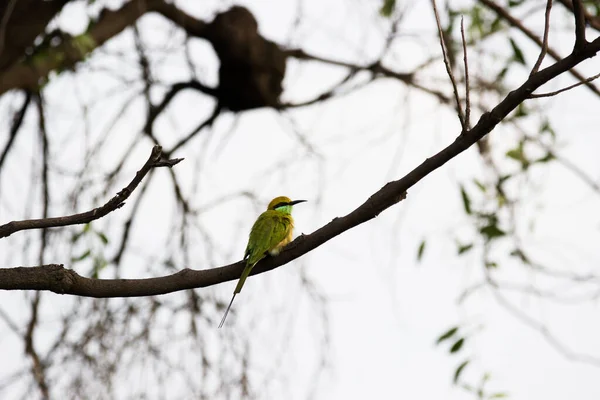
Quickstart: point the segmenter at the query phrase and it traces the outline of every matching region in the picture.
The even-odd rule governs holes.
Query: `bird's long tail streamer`
[[[229,312],[233,302],[235,298],[237,293],[234,293],[230,302],[220,323],[218,327],[220,329],[223,325]]]

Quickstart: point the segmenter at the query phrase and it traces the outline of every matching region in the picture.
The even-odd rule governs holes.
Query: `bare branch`
[[[470,147],[489,133],[536,89],[585,60],[594,56],[600,51],[600,38],[597,38],[581,51],[573,53],[561,60],[533,75],[519,87],[512,91],[495,107],[489,112],[483,114],[476,125],[471,129],[458,135],[455,141],[439,152],[426,160],[401,179],[387,183],[383,188],[376,192],[364,203],[346,216],[334,219],[329,223],[309,235],[302,235],[284,249],[278,257],[266,257],[253,268],[252,275],[266,272],[289,262],[305,254],[344,232],[376,217],[382,212],[405,198],[407,191],[425,177]],[[84,278],[58,264],[35,267],[21,267],[0,269],[0,289],[13,290],[48,290],[60,293],[94,297],[127,297],[157,295],[182,290],[209,286],[239,278],[245,265],[244,260],[226,266],[205,270],[197,270],[185,269],[173,275],[163,277],[143,279],[111,279],[105,280]]]
[[[600,77],[600,73],[591,77],[564,88],[552,92],[537,94],[532,94],[528,97],[530,98],[534,98],[551,97],[561,93],[582,85],[588,82],[591,82]]]
[[[183,138],[178,141],[170,150],[163,152],[168,157],[194,137],[202,130],[207,127],[211,126],[220,114],[222,110],[221,106],[217,103],[211,115],[197,127],[191,132]]]
[[[462,128],[463,132],[468,130],[464,113],[462,109],[456,81],[453,73],[444,39],[443,29],[442,29],[438,11],[435,0],[431,0],[432,5],[435,16],[437,26],[440,40],[440,45],[442,49],[443,57],[447,73],[451,81],[453,89],[455,99],[456,103],[456,107],[458,115]]]
[[[552,6],[552,0],[547,0],[547,3],[545,13],[545,24],[544,29],[543,40],[540,54],[534,66],[531,71],[530,75],[536,73],[539,69],[544,58],[547,53],[548,47],[548,39],[550,24],[550,14]]]
[[[120,8],[116,10],[104,9],[99,18],[84,35],[88,38],[87,42],[95,44],[86,48],[77,45],[77,38],[69,38],[56,47],[51,49],[51,53],[40,62],[34,68],[26,61],[15,63],[4,71],[0,85],[0,95],[11,89],[18,88],[27,88],[33,90],[37,90],[40,79],[47,77],[49,72],[58,68],[64,68],[72,66],[83,59],[96,48],[100,46],[135,22],[138,18],[148,12],[164,7],[162,0],[146,0],[144,1],[133,1],[127,2]]]
[[[25,353],[31,358],[32,362],[31,368],[32,374],[41,393],[43,399],[49,399],[49,390],[45,375],[45,368],[34,346],[33,340],[34,334],[38,319],[39,302],[41,296],[41,292],[36,292],[31,303],[31,315],[24,338],[25,346]]]
[[[153,124],[156,119],[160,114],[170,103],[179,92],[186,89],[194,89],[211,96],[217,97],[216,89],[210,88],[195,80],[191,80],[187,82],[180,82],[173,84],[160,103],[156,106],[152,105],[150,108],[147,120],[144,128],[144,132],[151,133]]]
[[[347,68],[356,71],[370,71],[376,75],[380,75],[397,79],[411,86],[414,75],[413,73],[402,73],[393,71],[381,64],[381,62],[377,62],[366,65],[361,65],[330,59],[312,54],[308,53],[301,49],[290,49],[285,52],[286,56],[304,60],[311,60],[321,62],[325,64],[334,65]]]
[[[171,3],[161,0],[160,2],[156,2],[153,6],[153,10],[159,13],[163,16],[182,28],[191,36],[205,38],[209,35],[209,24],[195,18],[184,12]]]
[[[566,345],[553,335],[549,329],[543,324],[535,320],[508,301],[500,292],[499,288],[492,280],[488,279],[488,282],[492,288],[492,293],[497,302],[512,315],[526,325],[540,333],[553,348],[568,359],[593,365],[600,366],[600,359],[588,354],[578,354],[569,349]]]
[[[574,47],[574,51],[582,50],[586,46],[587,42],[585,35],[586,23],[585,10],[581,0],[572,0],[573,9],[573,13],[575,18],[575,35],[576,35]]]
[[[2,165],[3,165],[7,155],[11,148],[22,124],[31,99],[31,92],[27,91],[25,93],[26,97],[20,110],[14,115],[13,120],[9,134],[9,137],[5,147],[0,157],[0,172],[2,169]]]
[[[0,238],[6,237],[18,231],[32,229],[41,229],[79,224],[84,224],[100,218],[117,209],[123,206],[125,201],[136,188],[145,176],[152,168],[165,165],[171,166],[182,160],[181,159],[164,161],[161,158],[162,150],[160,146],[154,146],[150,156],[143,167],[138,171],[131,182],[115,196],[104,205],[84,213],[75,214],[68,216],[27,220],[17,221],[13,221],[0,226]]]
[[[464,19],[461,15],[461,35],[463,50],[463,55],[465,74],[465,121],[466,129],[470,129],[470,115],[471,111],[470,96],[469,71],[468,67],[467,46],[465,37],[464,24]]]
[[[591,15],[584,7],[583,10],[587,24],[593,28],[599,31],[600,31],[600,17]],[[558,0],[559,4],[560,3],[566,8],[572,12],[573,12],[574,9],[572,0]]]
[[[515,18],[506,10],[491,0],[478,0],[491,9],[501,18],[508,22],[512,26],[518,29],[533,41],[539,46],[542,47],[544,42],[534,33],[523,25],[520,20]],[[598,96],[600,96],[600,90],[590,82],[585,82],[586,78],[582,75],[573,69],[568,72],[578,80],[584,83],[592,92]],[[548,54],[557,61],[561,61],[562,57],[556,51],[549,47],[548,46],[547,54]]]

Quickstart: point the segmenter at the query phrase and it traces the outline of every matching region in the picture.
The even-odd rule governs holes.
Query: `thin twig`
[[[538,94],[533,94],[533,93],[528,97],[530,98],[534,98],[551,97],[579,86],[580,86],[589,82],[591,82],[600,77],[600,73],[599,73],[595,75],[582,81],[576,83],[567,87],[560,89],[556,91]]]
[[[467,127],[465,117],[462,109],[457,86],[455,78],[453,74],[445,43],[443,36],[443,32],[435,0],[431,0],[432,5],[435,16],[437,26],[440,40],[440,44],[442,49],[444,62],[446,69],[448,75],[452,83],[458,116],[462,127],[463,132],[467,131]]]
[[[518,307],[515,306],[510,302],[501,294],[497,285],[492,280],[488,279],[494,297],[498,303],[500,305],[513,316],[531,328],[539,332],[554,349],[567,358],[574,361],[600,366],[600,359],[591,355],[576,353],[569,349],[565,344],[555,337],[545,325],[529,316]]]
[[[19,111],[17,111],[13,117],[8,140],[0,157],[0,172],[8,153],[10,150],[22,124],[32,96],[30,91],[25,91],[25,98],[22,106]]]
[[[550,14],[552,6],[552,0],[547,0],[547,3],[545,13],[545,22],[543,38],[540,54],[535,64],[530,73],[530,75],[536,73],[539,69],[544,58],[547,53],[548,49],[548,40],[550,24]]]
[[[467,46],[465,37],[464,24],[464,19],[461,15],[461,36],[463,48],[463,55],[465,74],[465,121],[466,129],[470,129],[470,116],[471,112],[470,97],[469,71],[468,67]]]
[[[191,132],[179,141],[169,150],[164,152],[165,156],[170,157],[173,153],[184,145],[190,140],[194,137],[203,129],[209,126],[211,126],[220,114],[223,108],[217,103],[211,115],[197,127]]]
[[[161,159],[162,150],[160,146],[154,146],[150,156],[143,167],[137,172],[130,184],[108,201],[105,205],[83,213],[75,214],[68,216],[48,218],[14,221],[8,223],[0,226],[0,238],[6,237],[14,233],[22,230],[37,229],[41,229],[88,223],[94,220],[98,219],[123,206],[125,201],[137,187],[148,172],[155,167],[163,166],[166,162]],[[169,167],[174,165],[181,160],[168,160]]]
[[[49,399],[49,389],[46,380],[44,366],[34,346],[33,340],[38,318],[39,303],[42,292],[38,291],[35,294],[31,304],[31,315],[24,338],[25,344],[25,353],[32,359],[31,371],[41,393],[42,399],[47,400]]]

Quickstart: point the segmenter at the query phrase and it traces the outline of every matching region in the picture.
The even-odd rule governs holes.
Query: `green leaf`
[[[484,36],[484,23],[483,10],[481,6],[475,5],[477,6],[472,7],[470,15],[471,23],[469,29],[471,36],[478,38]]]
[[[555,131],[550,124],[551,123],[547,120],[545,120],[542,124],[540,128],[540,133],[548,133],[554,140],[556,137],[556,133]]]
[[[449,352],[451,353],[455,353],[459,351],[462,347],[464,343],[465,339],[463,338],[461,338],[457,340],[450,349]]]
[[[513,59],[519,63],[525,65],[526,65],[526,62],[522,51],[520,48],[512,38],[509,39],[513,52]]]
[[[384,4],[382,6],[380,10],[380,14],[384,17],[390,17],[392,14],[394,10],[396,2],[396,0],[384,0]]]
[[[487,189],[485,185],[478,180],[476,179],[474,179],[474,182],[477,187],[484,193],[488,190]]]
[[[74,257],[71,258],[71,262],[78,262],[83,260],[90,256],[91,252],[91,249],[89,249],[82,254],[80,256]]]
[[[105,246],[106,245],[110,242],[109,241],[107,237],[104,233],[97,231],[95,232]]]
[[[459,365],[455,371],[453,379],[453,383],[456,384],[457,384],[460,376],[464,369],[469,363],[471,361],[467,360],[465,361]]]
[[[535,160],[533,163],[546,163],[555,160],[556,158],[552,152],[548,151],[548,153],[543,157]]]
[[[509,0],[509,4],[508,2],[509,7],[513,7],[521,5],[524,1],[525,0]]]
[[[519,258],[524,264],[531,264],[530,260],[527,257],[520,249],[514,249],[510,254],[511,256]]]
[[[95,258],[94,259],[94,265],[92,271],[92,275],[91,273],[92,278],[97,279],[99,275],[99,272],[103,269],[109,264],[103,256],[99,256]]]
[[[506,174],[508,175],[503,175],[499,177],[498,184],[499,185],[501,185],[509,179],[512,178],[512,174]]]
[[[453,327],[444,333],[437,339],[436,344],[439,344],[444,341],[450,338],[455,335],[459,328],[460,327],[456,326],[454,327]]]
[[[498,18],[495,18],[490,27],[490,32],[495,32],[501,29],[503,21],[501,18],[497,17]]]
[[[497,393],[495,393],[489,396],[488,399],[493,399],[504,398],[508,397],[508,395],[507,393],[499,392]]]
[[[525,117],[529,115],[529,111],[525,105],[524,103],[520,103],[517,107],[514,117],[517,118]]]
[[[498,82],[502,81],[506,75],[508,71],[509,67],[509,65],[506,65],[497,75],[495,81]]]
[[[461,184],[460,188],[463,205],[465,211],[469,216],[472,212],[471,207],[471,203],[470,199],[467,194],[463,186]]]
[[[507,152],[506,155],[508,157],[520,162],[523,158],[523,155],[522,150],[517,148],[518,149],[513,149]]]
[[[71,243],[75,243],[76,242],[85,234],[90,231],[91,227],[91,225],[92,224],[88,223],[84,225],[83,230],[74,234],[73,235],[71,238]]]
[[[473,248],[473,244],[467,244],[465,245],[460,245],[458,248],[458,255],[459,255],[463,254],[467,252]]]
[[[480,229],[480,233],[489,241],[499,237],[505,236],[507,232],[505,232],[499,228],[495,224],[493,225],[489,225],[484,227]]]
[[[506,154],[506,156],[517,161],[521,163],[521,166],[523,170],[527,169],[531,163],[527,158],[525,154],[524,147],[524,142],[520,142],[516,148],[509,150]]]
[[[421,261],[421,260],[423,256],[426,244],[426,240],[422,240],[419,246],[417,254],[417,261]]]
[[[489,269],[492,268],[497,268],[498,266],[498,264],[496,262],[488,261],[485,263],[485,267]]]

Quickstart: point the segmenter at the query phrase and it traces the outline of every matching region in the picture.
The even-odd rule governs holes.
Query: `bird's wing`
[[[248,258],[248,264],[253,265],[264,257],[265,253],[272,249],[286,237],[291,227],[290,221],[286,218],[279,215],[275,212],[266,211],[256,221],[252,228],[245,256]]]

